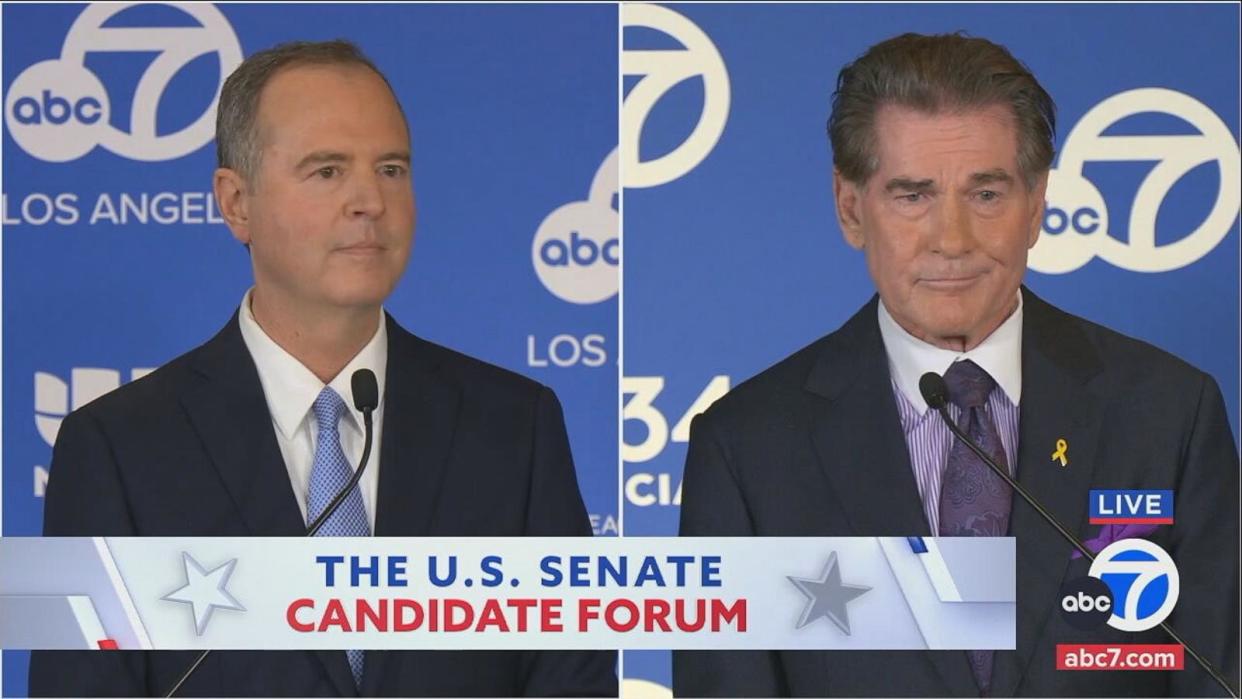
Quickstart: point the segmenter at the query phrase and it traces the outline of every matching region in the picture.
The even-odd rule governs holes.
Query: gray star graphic
[[[237,562],[236,557],[208,571],[187,552],[182,552],[186,580],[186,584],[160,598],[163,600],[190,604],[195,620],[195,628],[198,636],[203,634],[214,610],[218,608],[241,611],[245,611],[244,607],[225,589]]]
[[[811,579],[786,576],[807,598],[808,602],[796,627],[800,629],[821,617],[826,617],[848,636],[851,632],[846,604],[873,588],[866,586],[842,583],[837,554],[834,550],[830,555],[824,570],[819,579]]]

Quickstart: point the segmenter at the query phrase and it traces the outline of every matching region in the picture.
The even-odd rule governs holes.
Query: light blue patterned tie
[[[307,505],[308,526],[323,512],[331,501],[346,485],[354,473],[354,468],[347,460],[341,447],[338,429],[339,422],[347,409],[345,402],[331,387],[324,387],[312,406],[318,425],[318,436],[311,474]],[[315,536],[349,536],[358,537],[371,536],[360,487],[356,486],[319,530]],[[360,686],[364,664],[364,650],[346,650],[347,656],[356,685]]]

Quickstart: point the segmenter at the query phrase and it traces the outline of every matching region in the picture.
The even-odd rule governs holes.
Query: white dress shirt
[[[943,470],[955,437],[940,418],[930,411],[919,389],[919,380],[924,373],[933,371],[943,375],[953,363],[962,360],[972,360],[993,378],[997,385],[988,398],[986,408],[998,430],[1011,475],[1016,475],[1016,467],[1020,398],[1022,382],[1021,352],[1022,340],[1022,297],[1019,291],[1017,308],[996,330],[971,351],[959,352],[937,347],[915,337],[896,323],[882,302],[878,304],[879,325],[889,364],[893,392],[925,516],[933,533],[938,532],[939,504]],[[948,409],[951,419],[960,425],[960,410],[950,402]]]
[[[240,329],[245,344],[255,363],[272,420],[278,444],[304,521],[306,517],[308,492],[318,433],[318,423],[312,410],[313,403],[325,386],[315,374],[271,339],[256,322],[251,309],[251,289],[242,300],[239,316]],[[365,436],[362,415],[353,405],[351,378],[356,369],[367,368],[375,373],[379,391],[379,404],[373,412],[373,442],[368,464],[359,482],[371,532],[375,533],[375,522],[388,343],[384,315],[381,309],[375,335],[329,384],[348,406],[338,428],[342,450],[352,468],[356,469],[361,459]]]

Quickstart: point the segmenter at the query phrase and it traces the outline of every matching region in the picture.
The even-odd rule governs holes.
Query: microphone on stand
[[[377,379],[371,370],[363,368],[355,371],[351,378],[351,385],[354,407],[363,414],[365,436],[363,451],[359,467],[345,486],[329,503],[320,515],[307,527],[306,536],[312,538],[330,518],[348,495],[357,485],[369,460],[373,439],[373,424],[372,413],[377,408],[379,399]],[[210,653],[211,649],[203,650],[164,696],[172,697],[192,675]]]
[[[1094,561],[1095,555],[1076,537],[1009,475],[1008,470],[999,466],[989,455],[969,438],[950,418],[947,411],[948,393],[947,386],[942,376],[934,372],[927,372],[920,377],[919,386],[920,392],[929,406],[936,410],[953,434],[977,455],[1000,477],[1065,538],[1090,561]]]

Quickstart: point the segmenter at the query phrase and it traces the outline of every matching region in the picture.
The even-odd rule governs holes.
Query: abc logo
[[[106,90],[95,75],[81,66],[75,66],[56,60],[37,63],[29,67],[14,80],[6,97],[6,113],[10,132],[17,144],[32,155],[46,161],[62,162],[76,159],[93,149],[102,140],[110,118],[109,105]]]
[[[618,249],[619,238],[611,238],[598,245],[593,239],[582,236],[579,231],[575,230],[570,233],[569,241],[553,238],[544,242],[539,251],[541,261],[544,265],[566,267],[572,265],[590,266],[598,260],[615,267],[619,265]]]
[[[1043,222],[1043,231],[1052,234],[1060,234],[1071,228],[1074,232],[1085,235],[1093,233],[1101,228],[1103,208],[1098,209],[1087,207],[1078,208],[1070,212],[1052,206],[1048,206],[1045,211]]]
[[[532,243],[532,262],[538,278],[551,293],[568,302],[580,304],[594,304],[613,297],[619,288],[620,249],[618,212],[613,208],[612,201],[618,190],[618,154],[615,148],[603,162],[593,178],[587,200],[568,203],[558,208],[546,217],[537,230]]]
[[[72,103],[66,98],[54,95],[50,90],[43,89],[41,101],[31,97],[22,97],[15,100],[12,112],[14,119],[21,125],[36,125],[46,122],[52,124],[64,124],[72,118],[83,124],[88,125],[98,122],[103,114],[103,106],[100,100],[90,95],[84,96]]]
[[[1056,169],[1050,170],[1042,234],[1027,258],[1030,269],[1049,274],[1069,273],[1080,268],[1097,256],[1116,266],[1135,272],[1164,272],[1190,265],[1212,251],[1229,233],[1238,214],[1242,187],[1242,163],[1233,133],[1216,113],[1189,95],[1160,87],[1125,91],[1107,98],[1088,111],[1067,135]],[[1188,173],[1205,164],[1215,165],[1221,180],[1211,209],[1191,230],[1157,231],[1158,213],[1171,190]],[[1095,184],[1083,175],[1088,162],[1155,162],[1137,189],[1128,216],[1112,219],[1104,198]],[[1166,114],[1186,122],[1199,132],[1191,135],[1105,135],[1113,125],[1132,116],[1146,113]],[[1109,235],[1110,228],[1125,233],[1119,238]]]
[[[4,102],[6,125],[15,142],[31,156],[49,162],[68,162],[84,156],[99,145],[119,155],[138,161],[157,161],[177,158],[198,150],[213,139],[216,108],[220,86],[243,58],[237,38],[222,14],[212,5],[173,5],[197,21],[198,27],[106,27],[112,17],[131,8],[131,4],[92,4],[81,13],[66,34],[59,58],[38,62],[24,69],[8,87]],[[220,67],[219,83],[211,88],[211,102],[197,120],[172,133],[157,133],[157,113],[166,87],[185,65],[208,53],[218,54]],[[112,108],[107,89],[83,61],[87,53],[155,53],[134,92],[126,132],[111,124]]]
[[[1091,630],[1105,624],[1112,613],[1112,593],[1107,584],[1097,578],[1089,577],[1080,577],[1064,585],[1060,591],[1060,606],[1063,617],[1071,626],[1083,630]]]
[[[1133,632],[1143,631],[1156,627],[1170,615],[1178,600],[1180,584],[1177,568],[1169,554],[1156,544],[1142,539],[1124,539],[1111,544],[1099,553],[1089,569],[1089,575],[1104,582],[1112,592],[1113,608],[1107,623],[1118,630]]]

